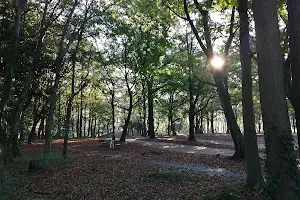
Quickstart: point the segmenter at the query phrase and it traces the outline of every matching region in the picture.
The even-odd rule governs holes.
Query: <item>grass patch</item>
[[[173,172],[157,172],[153,173],[149,173],[146,177],[153,181],[165,182],[176,183],[180,183],[190,178],[189,176],[183,175],[179,173]]]

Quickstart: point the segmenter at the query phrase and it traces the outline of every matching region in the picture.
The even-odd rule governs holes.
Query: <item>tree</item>
[[[221,103],[233,140],[235,147],[235,153],[232,158],[240,159],[244,159],[244,147],[243,136],[237,123],[237,121],[231,105],[230,95],[228,91],[227,84],[226,70],[229,64],[228,59],[229,50],[235,33],[234,29],[234,19],[235,7],[232,8],[231,17],[229,31],[229,36],[225,45],[224,53],[225,61],[224,65],[222,66],[222,70],[211,68],[211,71],[217,87],[219,96]],[[205,45],[197,28],[194,21],[191,17],[189,9],[189,5],[187,0],[183,0],[183,8],[185,17],[181,16],[173,9],[170,6],[166,5],[173,13],[182,19],[188,21],[193,32],[196,38],[198,43],[205,54],[207,58],[207,62],[211,67],[211,62],[215,55],[213,50],[211,33],[211,29],[209,25],[209,13],[213,5],[213,1],[211,0],[203,2],[200,4],[198,0],[193,1],[196,9],[201,17],[201,23],[204,31],[203,35],[206,45]]]
[[[248,0],[239,0],[238,8],[240,19],[240,58],[242,70],[242,91],[243,113],[244,137],[246,166],[247,174],[247,185],[252,187],[264,181],[262,176],[259,157],[255,126],[255,121],[253,107],[252,84],[251,60],[251,56],[249,37],[248,7]]]
[[[53,118],[56,105],[57,97],[57,92],[59,88],[59,83],[60,83],[62,63],[64,58],[68,51],[70,46],[72,43],[74,39],[73,38],[69,38],[69,42],[65,45],[65,40],[69,31],[69,27],[74,11],[78,4],[78,0],[75,0],[70,10],[65,23],[63,27],[63,29],[59,44],[57,56],[55,60],[55,79],[51,94],[49,98],[49,101],[50,105],[49,110],[46,121],[45,136],[45,140],[44,153],[50,153],[51,151],[51,142],[53,123]]]
[[[299,23],[300,17],[300,2],[296,0],[288,0],[287,2],[288,14],[288,29],[289,41],[290,51],[289,60],[291,67],[291,85],[290,87],[291,97],[290,99],[295,112],[296,126],[297,128],[298,144],[300,144],[300,92],[299,94],[300,88],[300,58],[299,54],[300,50],[300,27]]]
[[[88,21],[92,18],[92,14],[90,14],[91,10],[92,10],[95,3],[96,2],[92,0],[91,2],[86,2],[85,8],[83,16],[83,20],[80,22],[79,27],[76,45],[71,57],[72,61],[72,68],[71,89],[71,93],[68,99],[67,106],[64,128],[64,141],[63,152],[63,156],[66,157],[67,151],[67,144],[69,136],[70,127],[72,110],[74,98],[88,85],[87,80],[88,72],[87,74],[83,80],[82,79],[80,85],[77,90],[76,92],[75,89],[75,84],[76,72],[75,67],[76,69],[77,56],[81,42],[82,42],[84,34],[86,30]]]
[[[287,110],[287,105],[285,97],[281,52],[280,45],[280,37],[277,13],[277,5],[275,0],[267,0],[263,1],[259,0],[253,0],[253,8],[255,24],[256,38],[256,43],[259,79],[259,87],[261,98],[261,105],[264,127],[266,150],[267,156],[266,165],[268,177],[267,182],[267,194],[269,199],[297,199],[299,196],[295,187],[299,187],[297,179],[298,174],[296,164],[296,158],[294,150]]]
[[[0,126],[2,126],[2,121],[4,117],[4,110],[6,106],[9,101],[11,95],[11,91],[13,86],[14,72],[19,64],[19,59],[18,55],[19,49],[19,42],[21,26],[21,19],[24,12],[27,4],[27,0],[14,0],[13,3],[15,16],[14,17],[14,23],[12,31],[12,35],[10,43],[9,48],[7,49],[9,53],[9,57],[6,65],[5,66],[6,69],[5,72],[3,91],[1,95],[2,97],[0,101]],[[1,140],[3,138],[5,156],[4,154],[4,162],[6,165],[9,154],[12,154],[12,156],[16,156],[19,152],[17,142],[17,138],[16,134],[12,135],[9,135],[9,141],[6,141],[6,134],[4,128],[0,127]]]

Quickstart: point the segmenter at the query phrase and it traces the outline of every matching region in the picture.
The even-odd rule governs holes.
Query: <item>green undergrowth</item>
[[[151,173],[147,174],[147,178],[152,181],[164,182],[175,183],[181,183],[186,180],[192,178],[186,175],[183,175],[179,173],[173,172],[153,172],[155,173]]]

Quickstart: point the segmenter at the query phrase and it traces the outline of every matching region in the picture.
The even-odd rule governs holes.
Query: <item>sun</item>
[[[213,57],[210,62],[211,67],[213,67],[215,69],[219,70],[223,68],[225,63],[224,59],[222,57],[218,56],[213,56]]]

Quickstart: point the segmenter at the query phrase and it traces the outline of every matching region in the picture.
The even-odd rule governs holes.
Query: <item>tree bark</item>
[[[194,93],[194,89],[195,91],[193,80],[193,71],[192,66],[189,66],[189,75],[188,79],[189,91],[189,136],[188,140],[191,141],[196,141],[195,132],[195,110]]]
[[[150,80],[147,81],[148,97],[148,127],[148,135],[151,139],[155,138],[154,121],[154,98],[153,83],[153,79],[151,76]]]
[[[214,133],[214,112],[212,109],[210,119],[211,133]]]
[[[300,2],[296,0],[287,0],[288,16],[288,28],[289,40],[290,52],[291,74],[292,78],[291,87],[291,102],[293,106],[295,113],[296,125],[298,140],[298,144],[300,144],[300,54],[299,56],[300,48],[300,26],[299,22],[300,18]],[[300,152],[299,150],[299,154],[300,156]]]
[[[112,139],[116,140],[115,139],[115,96],[114,83],[113,86],[111,87],[113,87],[110,91],[111,97],[111,101],[112,117]]]
[[[15,18],[13,30],[12,34],[11,45],[9,51],[11,53],[10,57],[6,71],[4,80],[3,91],[1,97],[2,97],[0,101],[0,112],[2,113],[9,100],[12,87],[13,75],[16,65],[18,54],[18,46],[20,34],[21,25],[21,21],[22,15],[25,9],[27,4],[27,0],[14,0]],[[14,135],[12,139],[16,139]]]
[[[121,139],[120,137],[120,141],[125,141],[126,135],[127,137],[128,128],[130,121],[133,108],[133,96],[130,85],[129,86],[128,77],[128,72],[126,72],[125,77],[126,84],[127,88],[127,90],[129,97],[129,106],[126,120],[125,121],[123,129]]]
[[[145,136],[147,135],[147,122],[146,124],[147,118],[147,112],[146,97],[146,92],[145,83],[142,83],[142,88],[143,104],[143,120],[142,135]]]
[[[258,67],[260,96],[263,121],[263,127],[264,131],[267,157],[266,164],[268,178],[266,195],[271,199],[285,200],[286,199],[298,199],[299,195],[296,191],[298,179],[297,181],[298,172],[296,162],[296,156],[294,151],[293,142],[289,121],[287,104],[285,94],[281,51],[280,42],[280,34],[277,15],[277,5],[275,0],[253,0],[253,10],[255,23],[256,37],[256,43]]]
[[[82,138],[83,136],[82,132],[83,124],[83,91],[81,91],[80,100],[80,112],[79,116],[80,114],[79,119],[79,137]]]
[[[2,93],[0,103],[0,115],[1,119],[4,115],[3,112],[6,106],[9,101],[13,84],[14,72],[18,64],[18,52],[19,48],[18,46],[19,42],[21,25],[21,21],[22,15],[25,9],[27,4],[27,0],[14,0],[15,18],[13,30],[12,34],[11,43],[8,50],[10,52],[10,56],[6,67]],[[18,139],[18,132],[14,130],[17,129],[19,124],[14,123],[11,128],[11,132],[9,136],[9,140],[8,140],[3,144],[5,151],[4,160],[7,160],[6,156],[10,156],[14,157],[19,154]]]
[[[238,8],[240,20],[240,58],[242,70],[242,93],[243,115],[244,133],[245,155],[246,164],[247,180],[246,182],[249,187],[253,187],[262,183],[263,183],[263,178],[261,170],[260,162],[259,157],[255,126],[255,120],[253,108],[252,82],[251,62],[250,51],[249,33],[248,10],[248,0],[239,0],[239,8]]]
[[[87,111],[87,104],[85,104],[84,109],[83,124],[83,136],[85,139],[86,135],[86,126],[87,122],[86,124],[87,118],[87,113],[86,115]]]

